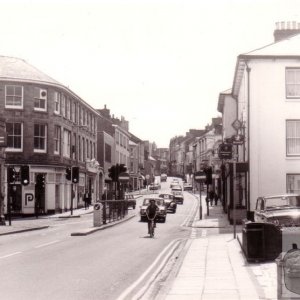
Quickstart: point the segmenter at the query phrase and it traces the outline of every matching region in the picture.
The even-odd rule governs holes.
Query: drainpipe
[[[247,96],[248,100],[247,107],[247,120],[248,124],[247,132],[247,136],[248,156],[248,179],[247,190],[248,194],[247,201],[247,219],[253,220],[253,216],[250,211],[250,75],[251,69],[248,65],[246,60],[245,62],[246,66],[247,78]]]

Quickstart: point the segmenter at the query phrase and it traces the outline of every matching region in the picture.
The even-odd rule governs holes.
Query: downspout
[[[247,134],[248,158],[248,175],[247,190],[248,194],[247,201],[247,219],[252,220],[253,220],[254,216],[251,212],[250,209],[250,75],[251,69],[248,65],[246,60],[245,62],[247,75],[247,120],[248,124],[247,129]]]

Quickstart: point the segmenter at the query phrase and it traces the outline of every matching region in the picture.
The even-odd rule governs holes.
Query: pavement
[[[50,215],[42,215],[37,218],[35,217],[28,217],[12,218],[10,226],[9,223],[6,219],[6,226],[0,226],[0,236],[3,235],[14,234],[29,231],[45,229],[51,226],[56,220],[60,219],[79,218],[83,215],[87,214],[91,214],[95,211],[92,204],[88,209],[82,208],[78,209],[74,209],[72,213],[69,211],[62,213]],[[72,233],[71,236],[83,235],[87,235],[99,230],[102,230],[110,227],[125,221],[135,216],[136,213],[135,210],[129,210],[127,215],[122,219],[116,220],[113,222],[97,227],[93,226],[93,221],[91,221],[91,226],[81,230]]]
[[[235,239],[233,227],[229,223],[220,203],[216,206],[209,207],[209,215],[207,215],[207,210],[205,201],[203,196],[202,201],[202,218],[200,221],[199,212],[196,216],[192,226],[192,232],[189,240],[187,244],[185,253],[178,270],[164,296],[163,299],[168,300],[192,300],[196,299],[209,300],[233,300],[238,299],[240,300],[277,299],[277,267],[276,262],[254,263],[248,263],[241,248],[242,238],[242,226],[237,224]],[[218,234],[207,235],[208,228],[215,228]]]

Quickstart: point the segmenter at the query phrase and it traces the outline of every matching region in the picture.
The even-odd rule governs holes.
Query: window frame
[[[47,103],[48,95],[47,90],[39,87],[34,87],[34,92],[33,96],[34,102],[34,110],[36,111],[47,112]],[[40,98],[41,90],[46,91],[46,99]],[[41,108],[41,102],[44,101],[44,108]],[[39,107],[36,107],[35,104],[38,99]],[[37,90],[38,97],[35,96]]]
[[[300,149],[299,152],[295,154],[291,154],[289,148],[288,148],[289,146],[288,139],[298,139],[299,141],[299,148],[300,146],[300,119],[287,119],[286,122],[286,138],[285,136],[286,144],[286,156],[289,157],[296,157],[300,156]],[[289,137],[288,134],[288,123],[292,123],[290,122],[297,122],[299,126],[299,137]]]
[[[56,91],[55,90],[54,106],[54,113],[58,115],[60,115],[61,111],[61,93]],[[58,111],[57,109],[58,107]]]
[[[46,124],[40,123],[35,123],[34,126],[33,138],[34,138],[33,148],[33,152],[36,153],[46,153],[47,151],[47,128],[48,128]],[[35,148],[35,140],[36,138],[45,140],[44,141],[44,147],[43,149],[37,148]],[[36,136],[35,133],[35,127],[38,126],[41,128],[42,125],[44,128],[44,136]]]
[[[5,147],[5,152],[23,152],[23,123],[21,122],[8,122],[6,123],[6,127],[7,129],[7,124],[20,124],[21,126],[21,132],[20,139],[21,147],[19,148],[10,147],[7,145],[6,149]],[[9,141],[9,135],[7,131],[7,141]],[[13,137],[17,137],[18,135],[13,134]]]
[[[286,99],[292,100],[295,99],[300,99],[300,67],[286,67],[285,72],[285,87]],[[293,83],[288,82],[288,72],[291,71],[297,71],[298,69],[299,75],[299,81],[297,84],[296,79]],[[294,86],[299,86],[299,94],[297,95],[289,95],[289,92],[288,94],[289,88],[287,88],[293,85]]]
[[[56,155],[60,155],[61,151],[61,126],[57,125],[55,125],[54,128],[54,154]],[[58,151],[57,149],[58,147]]]
[[[22,85],[18,85],[8,84],[6,85],[5,86],[5,108],[10,109],[23,109],[24,107],[24,87]],[[10,95],[8,96],[15,97],[16,97],[15,92],[15,88],[17,87],[21,88],[21,104],[19,105],[15,105],[7,104],[7,96],[8,98],[7,89],[9,87],[13,87],[14,89],[14,95]]]

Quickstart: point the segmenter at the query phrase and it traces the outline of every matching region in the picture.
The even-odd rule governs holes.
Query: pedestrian
[[[219,198],[217,193],[216,192],[214,196],[215,206],[217,206],[218,202],[218,200]]]
[[[89,207],[90,202],[89,195],[88,191],[86,191],[84,195],[85,210],[86,209],[90,208]]]
[[[213,201],[215,197],[215,194],[213,190],[210,190],[209,195],[209,200],[212,207],[213,205]]]

